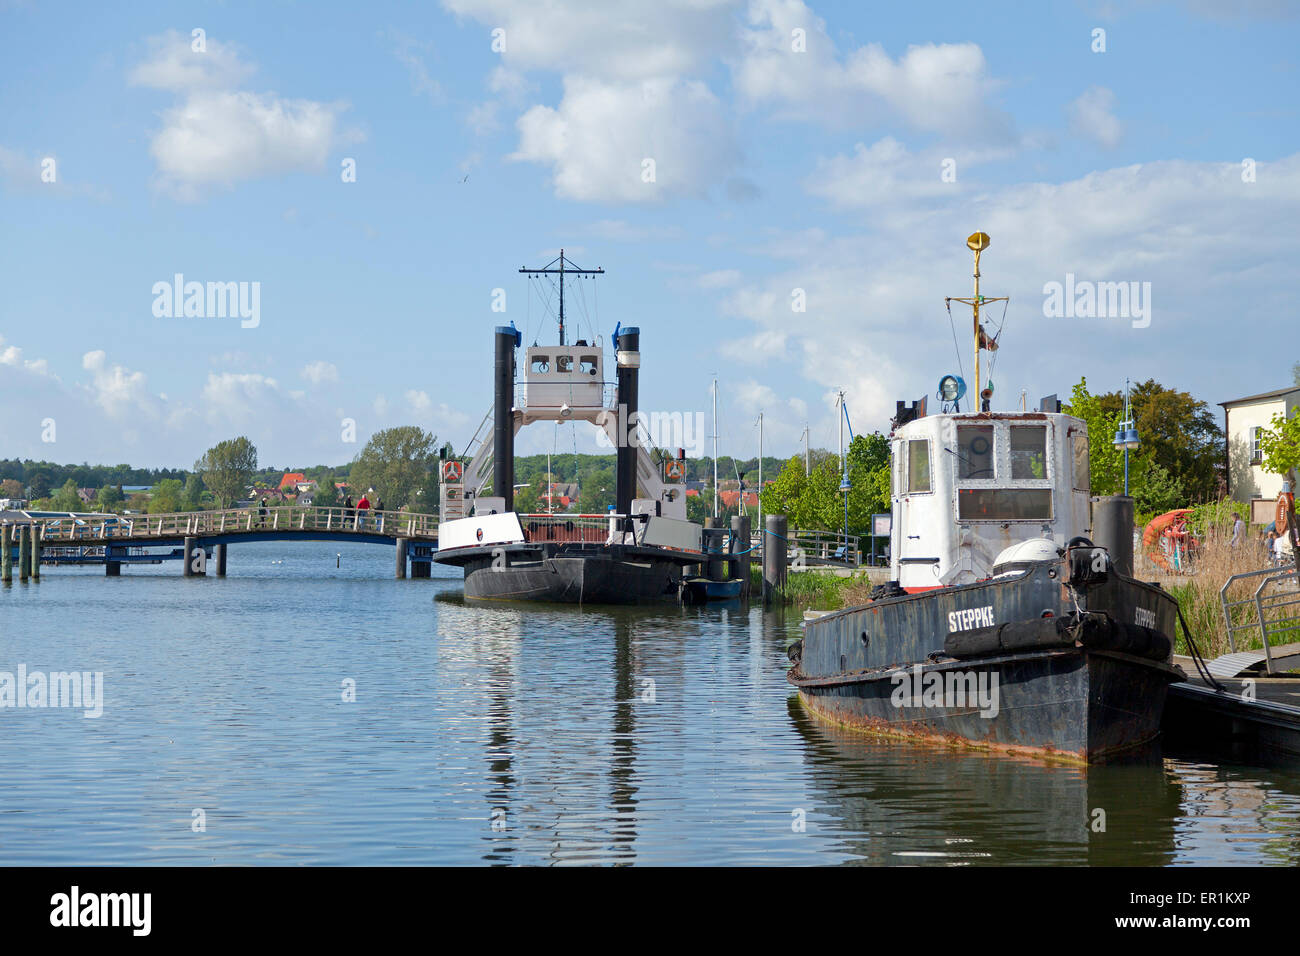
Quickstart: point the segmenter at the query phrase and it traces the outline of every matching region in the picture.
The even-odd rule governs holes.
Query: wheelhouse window
[[[1051,489],[997,488],[958,488],[958,515],[961,520],[1045,520],[1052,518]]]
[[[1047,434],[1047,426],[1012,426],[1010,432],[1011,479],[1045,479],[1047,452],[1046,448]]]
[[[549,372],[549,357],[541,354],[532,356],[530,369],[533,374],[545,374]]]
[[[597,360],[596,356],[581,356],[579,360],[579,371],[584,374],[597,375]]]
[[[1073,489],[1086,492],[1090,491],[1090,476],[1088,438],[1083,434],[1074,434],[1072,444],[1073,472]]]
[[[958,449],[958,479],[991,479],[995,477],[994,462],[994,429],[992,425],[959,425],[957,429]]]
[[[893,471],[892,491],[895,496],[902,496],[905,486],[905,442],[899,441],[894,443],[892,455]]]
[[[909,493],[927,493],[931,491],[929,440],[921,439],[907,441],[908,453],[908,478],[907,489]]]
[[[556,361],[557,363],[557,371],[563,373],[568,373],[572,372],[573,366],[573,357],[570,355],[557,355]]]

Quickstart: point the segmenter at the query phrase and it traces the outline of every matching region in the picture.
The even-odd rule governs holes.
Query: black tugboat
[[[443,461],[438,562],[464,568],[466,597],[599,604],[637,604],[679,599],[684,569],[702,562],[701,526],[686,520],[684,452],[656,467],[638,433],[639,328],[616,328],[613,341],[618,374],[611,400],[607,405],[603,348],[582,339],[566,344],[563,301],[564,275],[604,271],[579,269],[562,254],[544,269],[520,271],[557,273],[560,281],[559,345],[527,347],[523,379],[516,403],[516,353],[522,338],[513,326],[495,329],[495,381],[492,433],[471,443],[468,465],[458,457]],[[609,514],[517,514],[513,509],[515,434],[526,424],[545,422],[587,421],[604,431],[616,453],[616,506]],[[491,478],[492,496],[480,495]]]
[[[893,735],[934,738],[999,750],[1093,762],[1142,745],[1157,736],[1168,684],[1185,678],[1171,662],[1178,604],[1162,588],[1131,577],[1131,499],[1099,499],[1097,527],[1105,532],[1109,549],[1093,545],[1086,424],[1058,411],[989,412],[991,389],[981,390],[979,411],[960,413],[960,389],[942,395],[955,409],[926,416],[923,403],[900,408],[892,433],[891,581],[867,604],[808,620],[804,638],[790,650],[795,664],[787,676],[812,714],[851,727]],[[973,307],[978,379],[978,350],[997,343],[981,326],[979,309],[991,300],[979,296],[979,255],[990,240],[978,232],[967,241],[975,256],[975,296],[961,301]]]

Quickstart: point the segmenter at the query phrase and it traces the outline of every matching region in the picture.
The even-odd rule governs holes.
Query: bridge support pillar
[[[205,562],[196,552],[200,551],[199,539],[195,536],[188,536],[184,538],[183,553],[183,577],[205,576],[205,570],[199,570],[205,567]]]
[[[12,562],[13,528],[8,525],[2,525],[0,529],[0,581],[7,583],[12,582]]]
[[[117,561],[105,561],[105,572],[106,576],[121,576],[121,563]]]
[[[751,546],[750,515],[731,517],[731,550],[733,554],[730,560],[730,578],[742,580],[741,595],[748,598],[751,590],[750,578],[751,558],[750,550]]]
[[[431,578],[431,562],[426,561],[414,562],[411,563],[411,576],[413,579],[420,578]]]
[[[407,563],[408,539],[404,537],[398,537],[396,540],[396,556],[395,575],[396,579],[405,579],[407,575]]]
[[[767,515],[762,553],[763,557],[763,601],[765,606],[776,600],[783,601],[782,592],[785,588],[787,569],[788,523],[786,515]]]
[[[213,547],[213,557],[216,567],[216,575],[219,577],[226,577],[226,571],[227,545],[223,544],[215,544]]]
[[[19,582],[27,582],[29,574],[29,527],[24,525],[19,525],[16,529],[18,540]]]

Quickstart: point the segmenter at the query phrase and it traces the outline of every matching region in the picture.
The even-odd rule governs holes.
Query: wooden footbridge
[[[327,507],[281,506],[149,515],[63,514],[56,516],[10,512],[0,515],[0,579],[11,581],[15,563],[21,579],[39,577],[40,563],[103,563],[108,576],[119,576],[122,564],[181,559],[184,576],[204,575],[211,560],[218,576],[225,576],[227,547],[236,542],[308,540],[381,544],[397,547],[396,577],[406,577],[408,564],[412,577],[428,577],[438,537],[438,519],[435,515]]]

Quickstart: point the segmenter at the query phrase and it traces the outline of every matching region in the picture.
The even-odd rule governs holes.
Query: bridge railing
[[[276,506],[164,514],[142,515],[64,517],[40,521],[42,541],[50,542],[105,539],[178,538],[195,536],[284,531],[360,532],[412,538],[437,538],[438,516],[408,512],[363,510],[332,507]]]

